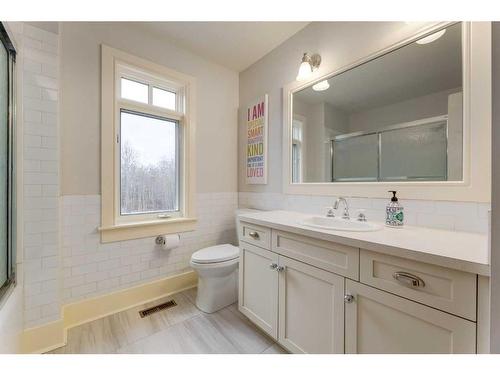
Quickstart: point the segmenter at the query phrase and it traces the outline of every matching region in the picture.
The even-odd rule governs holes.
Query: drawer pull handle
[[[258,240],[260,237],[258,233],[259,232],[252,231],[250,233],[249,231],[249,236],[254,239]]]
[[[392,277],[404,285],[416,288],[421,287],[425,287],[425,283],[420,277],[404,272],[395,272]]]
[[[279,265],[275,263],[271,263],[269,267],[270,267],[271,270],[275,270],[278,266]]]
[[[277,272],[283,272],[285,269],[285,267],[283,266],[279,266],[276,268]]]

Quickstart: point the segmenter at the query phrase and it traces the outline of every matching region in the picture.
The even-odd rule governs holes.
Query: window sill
[[[157,220],[138,222],[122,223],[110,226],[99,227],[98,230],[101,234],[101,242],[104,243],[135,239],[155,236],[159,235],[192,231],[196,228],[197,218],[175,218],[173,219],[167,219]]]

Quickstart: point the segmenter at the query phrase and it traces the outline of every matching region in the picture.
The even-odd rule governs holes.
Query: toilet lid
[[[209,247],[196,251],[192,256],[191,260],[196,263],[204,263],[202,264],[221,262],[231,260],[239,257],[239,248],[230,244],[223,244]]]

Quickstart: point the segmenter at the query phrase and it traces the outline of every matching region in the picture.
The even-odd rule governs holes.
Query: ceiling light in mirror
[[[443,36],[446,32],[446,29],[444,29],[439,31],[421,39],[417,40],[416,43],[421,45],[430,43],[438,39]]]
[[[327,90],[330,86],[327,80],[324,80],[312,86],[312,89],[315,91],[323,91]]]

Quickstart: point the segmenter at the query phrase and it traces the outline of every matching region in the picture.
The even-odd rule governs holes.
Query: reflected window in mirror
[[[292,124],[292,182],[296,183],[302,181],[303,155],[303,147],[302,143],[303,135],[303,130],[305,122],[305,118],[299,115],[294,117]]]
[[[328,81],[328,88],[318,91],[314,86],[316,82],[305,88],[292,94],[293,119],[292,124],[291,166],[293,183],[404,181],[461,181],[463,177],[463,110],[462,57],[462,23],[456,23],[338,74],[322,79]]]

